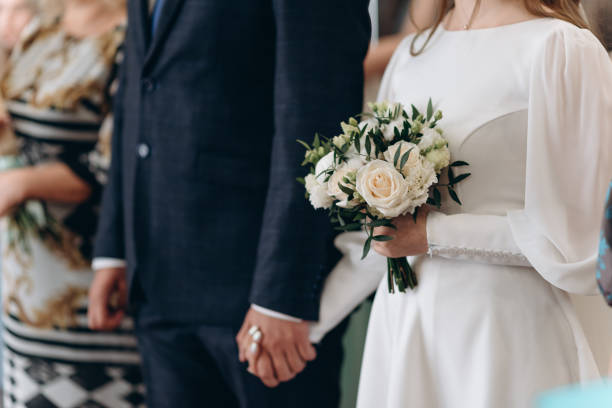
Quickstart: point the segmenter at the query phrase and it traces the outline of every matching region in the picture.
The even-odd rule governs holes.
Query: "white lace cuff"
[[[452,259],[503,265],[531,266],[528,260],[516,244],[508,221],[507,216],[466,214],[446,215],[440,212],[431,212],[428,216],[427,229],[429,249],[428,254],[432,256],[437,256]]]

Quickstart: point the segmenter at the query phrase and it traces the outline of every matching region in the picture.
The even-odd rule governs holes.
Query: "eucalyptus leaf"
[[[456,184],[469,177],[470,175],[471,177],[471,173],[465,173],[460,175],[455,178],[453,184]]]
[[[403,154],[405,155],[402,156],[399,169],[403,169],[407,162],[410,156],[410,154],[413,149],[412,147],[409,151]]]
[[[342,192],[350,196],[354,194],[354,190],[348,187],[347,187],[340,183],[338,183],[338,186]]]
[[[364,245],[362,257],[361,258],[362,260],[366,258],[369,252],[371,247],[372,237],[369,237],[366,241]]]
[[[468,165],[470,164],[464,161],[456,161],[449,165],[452,167],[466,166],[470,166]]]
[[[428,103],[427,110],[427,121],[429,121],[433,116],[433,107],[431,98],[430,98]]]
[[[459,204],[460,205],[462,205],[461,200],[460,202],[459,198],[457,194],[453,188],[449,186],[448,189],[449,194],[453,200]]]
[[[442,206],[441,205],[441,195],[440,191],[436,188],[434,188],[433,193],[435,204],[438,207]]]
[[[376,241],[383,242],[390,241],[394,239],[392,236],[380,235],[376,235],[378,236],[373,236],[372,239]]]
[[[395,167],[397,168],[401,153],[401,148],[398,147],[394,156],[393,162]]]
[[[449,167],[448,170],[449,183],[452,185],[456,182],[454,182],[455,178],[454,172],[452,168],[453,167]]]
[[[297,140],[297,142],[303,146],[308,150],[311,150],[311,147],[305,142],[301,140]]]
[[[412,111],[412,120],[414,121],[418,117],[420,113],[417,108],[413,105],[411,105]]]
[[[397,227],[393,224],[391,220],[385,219],[381,219],[379,220],[375,220],[367,223],[366,225],[369,227],[387,227],[398,230],[397,229]]]

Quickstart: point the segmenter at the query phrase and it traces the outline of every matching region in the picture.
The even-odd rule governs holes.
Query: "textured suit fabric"
[[[274,389],[266,388],[260,380],[246,371],[246,366],[237,360],[234,333],[231,329],[220,326],[185,325],[169,327],[163,324],[142,324],[137,320],[136,330],[143,355],[143,370],[147,387],[147,408],[203,407],[210,408],[338,408],[340,396],[338,378],[343,355],[341,340],[344,324],[332,331],[317,348],[317,359],[293,380]]]
[[[112,165],[104,199],[95,256],[127,259],[132,304],[161,319],[179,322],[239,326],[250,303],[309,320],[317,320],[321,285],[338,257],[332,245],[333,232],[325,213],[315,213],[304,198],[303,187],[294,180],[305,173],[299,166],[304,152],[295,139],[311,140],[316,130],[330,137],[339,131],[339,121],[360,111],[362,100],[362,61],[367,50],[370,32],[366,0],[314,0],[306,2],[283,0],[175,0],[165,2],[155,33],[151,36],[146,0],[129,1],[129,24],[118,95]]]

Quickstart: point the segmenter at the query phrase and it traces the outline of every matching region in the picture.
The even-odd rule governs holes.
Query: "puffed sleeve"
[[[531,72],[529,106],[526,175],[525,209],[508,213],[509,222],[516,243],[535,269],[551,284],[568,292],[590,294],[597,292],[595,276],[599,231],[608,181],[612,175],[612,64],[607,53],[596,38],[590,32],[567,25],[557,30],[546,38]]]

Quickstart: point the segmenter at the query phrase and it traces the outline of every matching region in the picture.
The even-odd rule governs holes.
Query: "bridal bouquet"
[[[374,228],[383,226],[395,229],[393,218],[413,213],[416,222],[417,209],[426,203],[440,208],[441,194],[438,188],[445,187],[453,200],[462,204],[453,186],[471,175],[467,173],[455,177],[452,167],[469,165],[462,161],[451,162],[450,152],[443,131],[438,125],[443,116],[441,111],[434,111],[431,99],[427,107],[427,111],[424,115],[413,105],[409,114],[401,104],[384,102],[369,104],[372,112],[361,114],[362,123],[353,118],[341,124],[343,133],[329,140],[316,134],[312,146],[302,141],[298,141],[307,149],[302,166],[310,166],[310,173],[301,182],[305,185],[307,197],[314,208],[329,210],[331,220],[339,231],[354,231],[365,227],[368,237],[364,245],[362,260],[369,253],[372,241],[389,241],[394,237],[383,235],[375,235]],[[405,292],[407,287],[414,289],[418,284],[416,275],[405,257],[387,260],[389,292],[394,293],[396,284],[400,292]],[[445,168],[448,172],[449,182],[443,185],[438,183],[438,177]]]

